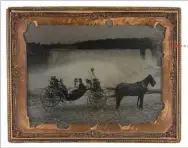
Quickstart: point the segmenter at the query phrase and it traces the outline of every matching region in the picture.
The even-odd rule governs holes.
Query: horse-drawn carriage
[[[41,91],[41,96],[40,96],[44,109],[54,107],[60,103],[61,102],[65,103],[65,102],[69,101],[73,101],[78,99],[82,97],[88,92],[87,101],[93,106],[98,108],[103,106],[106,104],[106,100],[107,98],[105,93],[101,87],[100,85],[100,81],[94,76],[94,70],[95,69],[91,68],[91,75],[92,73],[91,79],[86,79],[86,82],[87,86],[83,83],[81,78],[77,79],[78,78],[75,78],[74,83],[74,87],[70,89],[67,89],[67,88],[63,83],[61,78],[60,81],[55,78],[57,77],[51,77],[51,80],[49,81],[49,85]],[[79,85],[76,84],[80,83],[79,84]]]
[[[100,81],[95,77],[94,70],[95,69],[91,68],[91,79],[86,79],[86,82],[87,86],[84,85],[81,78],[78,81],[77,77],[74,81],[74,88],[72,89],[67,89],[66,87],[63,83],[61,79],[60,80],[60,81],[53,77],[52,77],[50,82],[48,86],[42,90],[41,95],[41,100],[44,108],[54,107],[60,103],[60,102],[73,101],[78,99],[82,97],[88,92],[87,101],[93,106],[99,108],[99,107],[103,107],[106,103],[107,98],[106,94],[102,88],[101,89]],[[120,103],[124,96],[137,96],[138,98],[137,105],[141,108],[143,108],[143,102],[144,96],[148,91],[148,86],[150,83],[153,88],[156,84],[156,81],[150,74],[142,80],[134,83],[123,83],[117,84],[117,86],[113,88],[104,88],[107,89],[112,90],[114,91],[114,95],[110,96],[116,98],[116,109],[118,109],[120,105]]]

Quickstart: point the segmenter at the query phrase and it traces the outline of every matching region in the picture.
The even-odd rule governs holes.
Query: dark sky
[[[51,25],[47,25],[35,26],[34,23],[30,23],[28,27],[27,31],[25,34],[25,38],[26,42],[30,43],[32,42],[44,44],[48,44],[57,43],[59,42],[63,44],[69,44],[77,42],[85,41],[90,40],[104,39],[109,38],[113,39],[118,38],[142,38],[146,37],[160,39],[160,40],[164,38],[163,31],[159,28],[160,27],[156,28],[150,26],[142,25],[136,25],[132,26],[128,24],[123,25],[119,26],[86,26],[76,25],[62,26],[58,25],[58,26]]]

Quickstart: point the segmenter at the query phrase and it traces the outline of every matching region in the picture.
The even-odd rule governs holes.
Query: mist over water
[[[48,63],[48,65],[39,65],[34,69],[30,69],[28,75],[28,89],[33,90],[37,88],[42,88],[46,87],[51,76],[55,76],[58,78],[62,78],[64,82],[67,87],[72,87],[74,82],[73,83],[74,78],[80,78],[84,79],[84,83],[86,78],[90,78],[89,73],[90,68],[93,67],[95,68],[95,74],[100,81],[103,88],[108,86],[115,87],[118,83],[125,82],[130,83],[142,80],[149,74],[153,76],[157,83],[156,88],[160,88],[160,84],[161,70],[160,68],[156,66],[156,58],[152,57],[151,52],[148,50],[146,53],[146,59],[141,58],[139,50],[121,50],[115,49],[110,51],[106,50],[74,50],[75,51],[69,50],[64,50],[60,51],[52,50]]]

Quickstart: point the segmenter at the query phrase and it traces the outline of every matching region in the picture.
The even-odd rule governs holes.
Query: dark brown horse
[[[115,89],[116,105],[116,109],[118,109],[120,105],[120,103],[124,96],[138,96],[138,100],[137,105],[138,107],[138,103],[140,100],[140,103],[139,107],[142,108],[143,108],[143,104],[144,94],[145,94],[147,90],[148,84],[152,84],[151,85],[153,88],[156,84],[156,82],[153,77],[149,74],[146,78],[141,81],[134,83],[121,83],[117,85]]]

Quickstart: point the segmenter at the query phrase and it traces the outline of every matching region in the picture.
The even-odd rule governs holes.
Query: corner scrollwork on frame
[[[9,25],[8,26],[8,69],[9,77],[8,75],[9,93],[8,103],[9,113],[9,141],[14,142],[20,141],[24,142],[41,141],[53,141],[51,142],[73,141],[77,142],[86,141],[123,142],[180,142],[180,105],[180,101],[178,87],[180,80],[180,49],[175,47],[168,42],[180,43],[180,12],[179,8],[141,8],[137,7],[113,8],[71,8],[53,7],[39,8],[35,8],[10,8],[7,12]],[[102,128],[88,128],[88,130],[83,132],[75,132],[74,129],[78,129],[77,125],[71,125],[68,129],[64,130],[53,128],[54,126],[45,129],[45,124],[41,125],[36,128],[31,128],[25,123],[27,118],[26,99],[26,94],[21,92],[26,90],[25,76],[27,67],[23,64],[26,63],[24,56],[25,46],[23,35],[29,22],[34,22],[37,26],[43,24],[62,25],[66,24],[99,25],[105,25],[105,22],[110,20],[113,23],[109,25],[124,25],[126,22],[130,25],[138,25],[140,24],[149,25],[153,27],[160,25],[164,27],[167,35],[163,44],[164,62],[165,60],[163,70],[167,73],[163,74],[168,80],[165,79],[165,87],[169,82],[169,88],[164,88],[163,102],[172,104],[173,108],[172,119],[169,117],[172,121],[163,120],[165,116],[162,117],[163,114],[168,115],[172,115],[167,111],[170,107],[163,111],[157,120],[157,121],[151,124],[143,124],[125,126],[115,125],[119,132],[106,132],[103,124],[98,126]],[[19,63],[23,63],[22,67]],[[110,123],[109,125],[104,125],[110,127]],[[153,128],[155,132],[152,132]]]

